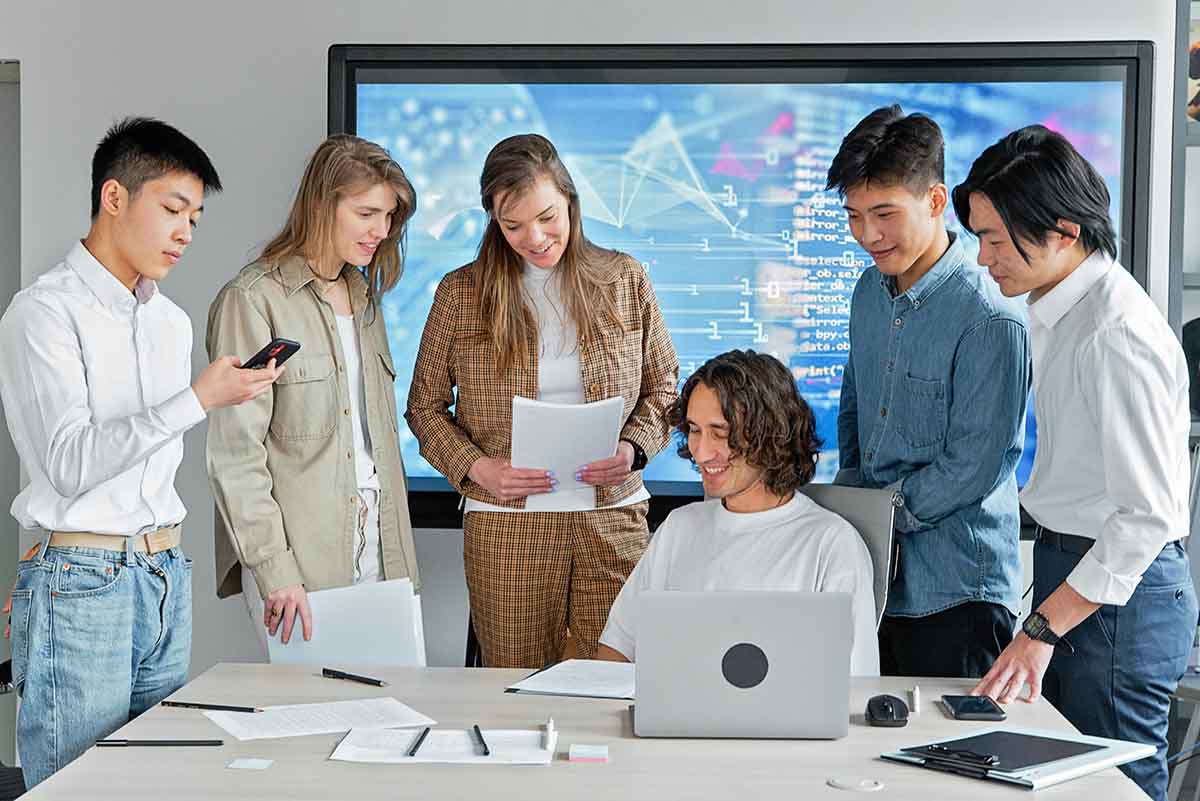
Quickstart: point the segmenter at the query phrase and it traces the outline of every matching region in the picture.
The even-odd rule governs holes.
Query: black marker
[[[380,687],[386,686],[385,682],[381,680],[349,673],[334,669],[322,668],[322,676],[328,678],[347,680],[359,683]]]
[[[482,756],[490,756],[490,750],[483,736],[479,726],[477,724],[473,726],[473,731],[479,741],[479,744],[482,749]]]

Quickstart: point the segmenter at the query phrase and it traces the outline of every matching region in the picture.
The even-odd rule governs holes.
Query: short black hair
[[[206,153],[191,139],[175,128],[156,119],[145,117],[128,117],[113,125],[98,144],[92,160],[91,217],[95,218],[99,212],[101,189],[106,180],[116,179],[133,197],[146,182],[176,171],[192,174],[202,182],[205,193],[222,191],[220,178]]]
[[[678,456],[692,460],[687,441],[688,430],[687,413],[691,395],[697,385],[704,384],[717,394],[723,414],[729,426],[728,439],[731,450],[752,466],[764,470],[763,482],[774,495],[783,496],[810,482],[814,475],[822,442],[817,436],[815,415],[799,392],[792,374],[783,363],[771,355],[750,350],[732,350],[709,359],[689,377],[667,414],[668,421],[675,429]]]
[[[983,194],[991,201],[1023,259],[1028,263],[1028,257],[1019,240],[1044,244],[1050,231],[1069,236],[1070,232],[1058,226],[1058,220],[1067,220],[1080,226],[1080,243],[1089,253],[1099,249],[1115,259],[1117,255],[1115,230],[1110,217],[1110,195],[1103,178],[1064,136],[1041,125],[1030,125],[1012,132],[985,150],[974,162],[965,181],[954,188],[952,195],[955,211],[963,228],[974,233],[970,225],[970,196],[975,193]]]
[[[868,182],[903,186],[918,196],[932,185],[944,182],[944,140],[940,127],[929,117],[918,112],[905,116],[898,103],[874,110],[857,124],[845,137],[828,170],[826,190],[835,190],[844,197],[848,191]]]

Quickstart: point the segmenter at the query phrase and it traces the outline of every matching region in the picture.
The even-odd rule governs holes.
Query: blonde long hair
[[[594,245],[583,235],[579,195],[552,142],[536,133],[505,138],[492,149],[485,160],[480,182],[482,206],[490,217],[475,261],[479,275],[480,308],[495,350],[498,374],[504,374],[516,364],[529,364],[528,340],[536,337],[537,326],[524,295],[521,278],[525,261],[505,240],[498,219],[503,210],[495,206],[498,197],[507,205],[530,189],[539,179],[547,178],[568,201],[569,238],[558,266],[554,267],[567,314],[581,339],[594,336],[597,326],[597,313],[624,329],[617,311],[613,288],[622,254]]]
[[[344,197],[364,191],[380,183],[388,183],[395,192],[397,204],[387,236],[378,246],[367,268],[368,296],[374,308],[381,296],[395,286],[402,274],[407,224],[416,211],[416,192],[402,169],[383,148],[369,141],[347,134],[329,136],[314,152],[306,168],[287,219],[282,229],[263,249],[260,260],[276,264],[296,255],[319,264],[331,254],[337,205]]]

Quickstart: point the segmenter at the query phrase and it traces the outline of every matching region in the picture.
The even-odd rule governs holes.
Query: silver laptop
[[[634,733],[645,737],[838,738],[847,735],[849,716],[849,683],[851,640],[851,596],[847,593],[820,593],[773,591],[731,592],[659,592],[645,592],[640,597],[635,668],[636,694]]]

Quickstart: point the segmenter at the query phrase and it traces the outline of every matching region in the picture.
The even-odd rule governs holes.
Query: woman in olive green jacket
[[[210,308],[207,339],[208,352],[249,357],[276,336],[301,342],[273,390],[242,406],[210,414],[207,447],[208,472],[216,503],[217,595],[224,597],[242,591],[263,641],[282,627],[282,642],[287,643],[297,616],[307,641],[314,627],[306,592],[368,581],[418,576],[397,434],[393,365],[379,299],[400,280],[404,231],[416,207],[415,191],[401,169],[381,147],[353,136],[337,135],[321,144],[309,162],[284,229],[268,244],[257,261],[241,270],[221,291]]]

